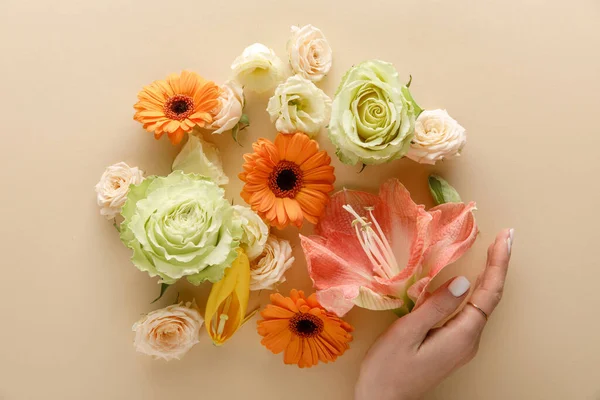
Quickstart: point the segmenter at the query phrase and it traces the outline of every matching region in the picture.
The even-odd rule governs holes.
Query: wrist
[[[363,385],[360,380],[356,383],[354,400],[371,400],[375,399],[380,400],[422,400],[422,397],[394,390],[394,388],[377,386],[372,384],[368,385]]]

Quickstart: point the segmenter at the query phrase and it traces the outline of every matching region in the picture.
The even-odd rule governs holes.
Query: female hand
[[[471,360],[476,354],[482,332],[487,320],[486,313],[489,317],[501,299],[511,251],[513,231],[507,229],[498,234],[494,242],[489,248],[486,268],[478,280],[470,301],[479,307],[481,311],[471,304],[467,304],[457,315],[439,328],[433,328],[447,318],[457,309],[467,294],[471,283],[464,277],[457,277],[447,282],[430,296],[422,305],[394,323],[373,345],[364,359],[356,386],[356,400],[419,400],[429,390],[433,388],[454,371]]]

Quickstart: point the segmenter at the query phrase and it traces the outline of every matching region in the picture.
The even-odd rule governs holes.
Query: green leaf
[[[423,110],[416,102],[413,97],[408,87],[412,81],[412,75],[411,78],[407,86],[403,86],[401,89],[402,93],[408,102],[413,106],[415,115],[415,118],[419,116]]]
[[[436,175],[431,175],[428,179],[430,191],[432,195],[434,200],[437,205],[447,203],[458,203],[462,202],[462,201],[457,191],[446,181],[442,178]]]
[[[150,303],[152,304],[156,302],[160,299],[162,298],[162,297],[170,286],[171,286],[170,284],[162,283],[161,285],[160,292],[159,296]]]
[[[238,136],[239,132],[245,129],[249,126],[250,126],[248,114],[243,114],[240,119],[238,123],[232,130],[232,136],[235,142],[242,147],[241,143],[239,143],[238,138]]]
[[[232,137],[235,142],[241,147],[241,145],[238,140],[238,136],[237,138],[239,131],[239,124],[237,125],[235,125],[233,129],[231,131]]]

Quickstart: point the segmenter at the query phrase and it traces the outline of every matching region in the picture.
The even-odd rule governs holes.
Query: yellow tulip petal
[[[207,303],[205,315],[205,325],[208,333],[215,345],[221,345],[231,338],[236,331],[241,327],[245,320],[249,297],[250,275],[250,270],[249,261],[243,250],[238,249],[238,256],[229,268],[225,270],[224,278],[213,285]]]

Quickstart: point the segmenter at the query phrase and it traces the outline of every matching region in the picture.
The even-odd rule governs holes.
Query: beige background
[[[600,399],[600,375],[598,230],[599,178],[600,4],[597,0],[551,1],[518,0],[470,1],[381,0],[308,1],[182,0],[172,2],[151,0],[51,1],[3,0],[0,9],[0,127],[2,132],[1,195],[0,399],[166,399],[170,398],[245,399],[350,399],[361,359],[371,343],[395,319],[391,314],[353,310],[346,319],[357,327],[351,350],[334,364],[306,370],[289,367],[261,346],[253,323],[248,324],[223,348],[213,347],[206,336],[181,362],[158,362],[133,351],[131,325],[143,313],[172,302],[178,290],[183,298],[205,299],[207,287],[196,288],[182,282],[158,304],[150,305],[158,289],[154,281],[134,268],[112,225],[99,216],[93,189],[105,166],[123,160],[152,174],[167,174],[176,151],[165,138],[157,142],[132,119],[135,97],[141,86],[187,67],[221,83],[230,76],[229,65],[247,44],[260,40],[284,58],[289,25],[311,23],[323,29],[336,55],[332,72],[320,86],[331,95],[346,68],[369,57],[393,61],[403,78],[413,74],[413,95],[424,108],[445,108],[469,130],[469,141],[462,158],[430,168],[403,160],[363,171],[335,162],[338,185],[374,190],[386,177],[399,177],[413,193],[415,200],[429,204],[425,177],[436,170],[456,185],[465,200],[477,200],[481,235],[471,252],[445,275],[466,271],[472,277],[484,263],[485,249],[497,231],[504,227],[516,228],[513,260],[503,302],[487,326],[478,357],[432,392],[426,399],[496,400],[515,399]],[[267,97],[248,96],[252,127],[241,135],[242,148],[234,144],[229,135],[216,138],[231,179],[227,194],[239,203],[241,156],[260,135],[273,139],[275,132],[265,111]],[[310,287],[301,250],[294,239],[297,261],[281,291]],[[324,131],[318,138],[324,149],[333,150]],[[297,239],[297,230],[289,228],[283,236]],[[265,293],[252,304],[265,304]]]

